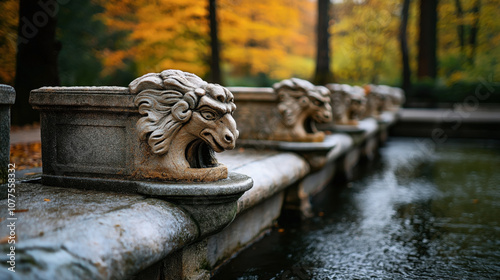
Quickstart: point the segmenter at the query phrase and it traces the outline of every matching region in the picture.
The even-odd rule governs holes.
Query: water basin
[[[315,217],[301,222],[291,222],[285,219],[268,235],[248,248],[217,271],[213,279],[470,279],[500,279],[500,142],[487,140],[450,140],[434,149],[422,144],[422,139],[396,138],[391,140],[380,151],[380,157],[372,162],[360,167],[358,179],[346,184],[336,183],[312,199]]]

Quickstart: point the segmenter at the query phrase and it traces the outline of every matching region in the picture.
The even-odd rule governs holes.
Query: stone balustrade
[[[210,196],[210,186],[218,188],[217,181],[208,183],[196,190],[202,192],[188,198],[188,204],[183,192],[180,198],[164,197],[164,186],[173,185],[169,195],[184,187],[189,190],[195,182],[158,183],[148,179],[139,179],[127,168],[136,166],[137,162],[127,158],[122,162],[116,160],[106,167],[113,168],[125,164],[125,181],[116,170],[104,169],[104,177],[95,176],[99,166],[86,164],[86,160],[102,161],[111,160],[104,155],[94,155],[100,158],[85,158],[85,154],[71,158],[71,151],[83,151],[84,147],[74,147],[65,137],[85,134],[85,128],[94,122],[107,129],[121,128],[122,132],[113,133],[109,131],[100,135],[95,131],[101,144],[105,142],[105,135],[127,144],[135,154],[149,144],[139,142],[135,125],[140,117],[128,88],[108,88],[110,92],[94,92],[96,100],[85,98],[81,95],[98,89],[67,88],[64,93],[62,89],[46,88],[35,92],[36,106],[59,126],[41,121],[48,129],[42,133],[43,148],[54,152],[48,162],[44,157],[44,177],[52,186],[44,185],[42,179],[19,182],[16,187],[19,196],[16,215],[15,274],[5,269],[0,269],[0,278],[17,279],[206,279],[224,262],[266,233],[284,211],[297,211],[306,218],[310,213],[309,198],[322,190],[335,175],[349,177],[361,157],[371,158],[385,137],[388,128],[395,120],[396,112],[383,112],[378,120],[371,118],[361,120],[351,132],[322,131],[324,141],[312,142],[299,141],[292,143],[278,139],[252,139],[265,142],[250,142],[215,156],[217,161],[224,163],[229,175],[226,180],[234,180],[234,173],[251,179],[254,186],[243,188],[240,194],[217,194],[219,201]],[[272,89],[232,88],[239,111],[245,95],[251,95],[252,102],[278,104]],[[0,236],[9,236],[8,208],[4,207],[0,209]],[[9,266],[10,244],[4,242],[0,259],[3,267]],[[154,187],[164,185],[154,193],[138,189],[149,184]],[[104,187],[116,180],[125,190]],[[214,206],[233,198],[237,199],[223,207]],[[119,156],[109,145],[103,152]],[[67,109],[70,102],[77,115],[71,116]],[[82,168],[73,166],[75,160],[89,172],[78,172]],[[72,124],[80,125],[81,132],[72,131]],[[104,113],[106,119],[95,117],[97,112]],[[52,91],[63,95],[43,94]],[[103,148],[93,143],[90,148]],[[61,164],[55,170],[53,163]],[[75,183],[81,189],[73,189]],[[96,190],[95,184],[103,188]]]

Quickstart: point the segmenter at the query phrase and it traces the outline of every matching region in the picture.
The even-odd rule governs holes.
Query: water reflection
[[[500,211],[500,173],[496,170],[500,165],[500,146],[498,142],[486,141],[464,142],[449,142],[432,153],[421,151],[412,139],[391,141],[381,152],[380,160],[363,172],[363,177],[346,186],[335,186],[316,197],[313,202],[316,213],[325,213],[299,224],[288,226],[284,225],[283,232],[273,231],[270,235],[244,252],[219,271],[214,279],[365,279],[369,278],[386,279],[423,279],[427,278],[460,279],[500,279],[500,227],[498,223]]]

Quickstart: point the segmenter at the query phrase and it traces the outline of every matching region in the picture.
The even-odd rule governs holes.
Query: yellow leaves
[[[397,36],[399,28],[398,6],[398,2],[393,0],[387,0],[385,1],[367,1],[362,5],[353,5],[348,3],[336,5],[334,9],[335,17],[334,24],[330,27],[330,31],[333,35],[333,40],[331,41],[332,57],[332,67],[334,74],[338,80],[342,81],[366,83],[378,79],[381,74],[398,75],[397,71],[399,62],[399,53]],[[383,69],[381,65],[391,65],[390,69]]]
[[[458,82],[464,79],[464,73],[461,71],[455,71],[450,75],[446,84],[450,86],[457,82]]]
[[[242,0],[237,2],[226,0],[220,0],[220,39],[223,45],[222,54],[223,60],[231,65],[232,74],[239,75],[255,75],[261,72],[268,74],[271,78],[280,79],[288,78],[297,68],[289,60],[294,56],[305,56],[312,60],[314,53],[314,40],[308,39],[311,34],[314,39],[314,29],[315,19],[311,20],[311,14],[314,10],[315,3],[308,1],[284,1]],[[311,71],[300,76],[307,78],[313,75]]]
[[[124,66],[124,60],[129,57],[131,56],[131,54],[130,50],[122,50],[112,51],[108,50],[104,50],[100,55],[102,62],[104,70],[103,69],[102,75],[108,75],[112,73],[114,71]]]
[[[42,166],[41,153],[41,142],[35,142],[33,143],[23,143],[11,144],[10,155],[11,162],[15,162],[18,170],[29,169],[29,168],[40,167]]]

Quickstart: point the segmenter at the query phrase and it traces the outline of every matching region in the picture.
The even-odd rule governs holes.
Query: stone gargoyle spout
[[[295,78],[291,78],[280,82],[273,85],[273,88],[277,94],[279,100],[278,109],[282,118],[283,129],[277,129],[274,140],[306,142],[321,142],[324,138],[324,133],[316,129],[315,123],[326,123],[332,121],[332,109],[330,103],[330,92],[326,87],[320,86],[316,86],[305,80]]]
[[[160,180],[189,181],[215,181],[226,178],[228,174],[227,167],[217,162],[214,153],[233,149],[239,134],[232,114],[236,108],[233,95],[229,90],[219,85],[207,83],[197,76],[193,74],[177,70],[166,70],[160,73],[150,73],[136,79],[129,84],[130,93],[135,94],[134,102],[141,116],[137,122],[136,129],[140,141],[147,144],[145,152],[150,154],[143,158],[143,166],[136,171],[135,175],[139,177]]]

